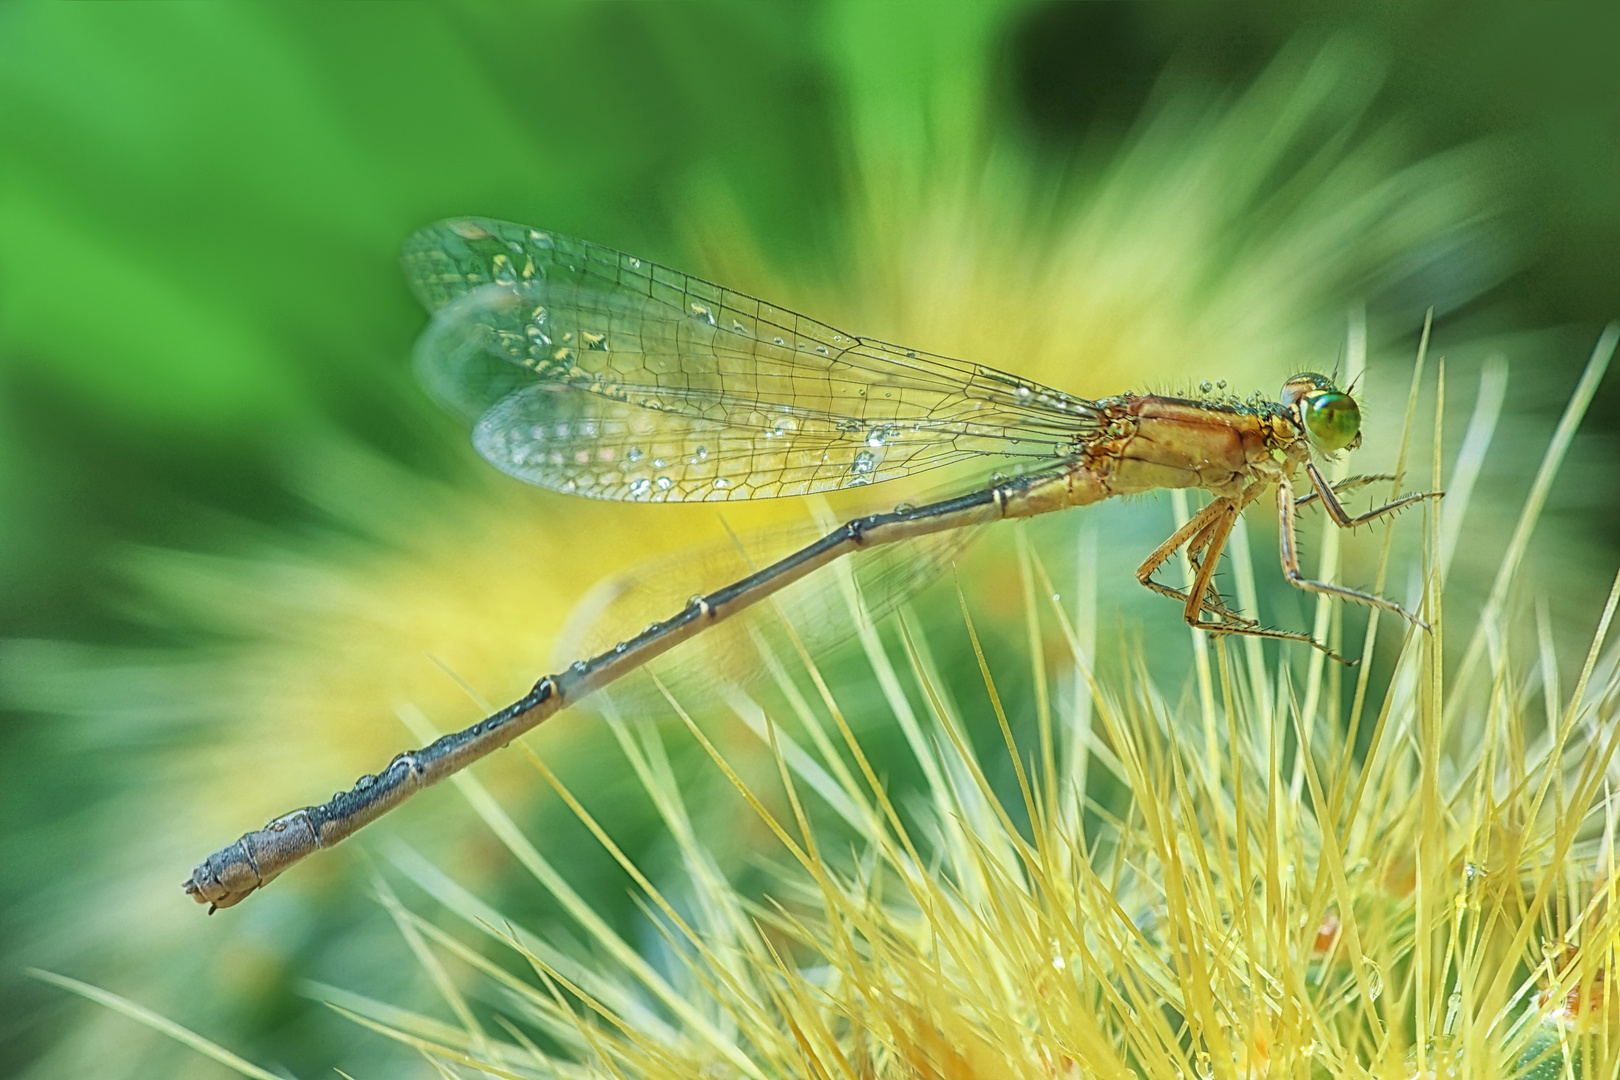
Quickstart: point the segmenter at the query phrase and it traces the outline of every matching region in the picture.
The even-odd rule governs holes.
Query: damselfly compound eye
[[[1350,395],[1335,391],[1318,393],[1307,398],[1302,405],[1307,430],[1312,443],[1325,452],[1334,452],[1350,446],[1357,440],[1360,428],[1360,415],[1358,406]]]

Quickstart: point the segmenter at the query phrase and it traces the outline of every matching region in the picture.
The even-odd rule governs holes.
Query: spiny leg
[[[1348,513],[1336,497],[1336,492],[1341,489],[1329,485],[1314,463],[1307,461],[1305,467],[1314,489],[1313,495],[1320,498],[1326,511],[1335,524],[1342,528],[1353,528],[1384,516],[1422,500],[1441,497],[1443,492],[1416,493],[1402,497],[1390,503],[1353,518]],[[1301,505],[1311,497],[1302,498],[1295,506]],[[1380,477],[1368,477],[1369,482]]]
[[[1362,603],[1398,614],[1425,630],[1430,629],[1429,624],[1392,601],[1358,590],[1305,578],[1300,569],[1297,552],[1296,515],[1291,482],[1285,476],[1278,480],[1279,539],[1282,568],[1288,582],[1301,590]],[[1340,522],[1332,509],[1338,505],[1331,495],[1331,490],[1323,481],[1317,490],[1329,492],[1324,497],[1324,504],[1341,527],[1349,527],[1435,493],[1411,496],[1357,519]],[[1314,482],[1320,475],[1316,470],[1307,465]],[[1337,509],[1343,514],[1342,506]]]
[[[1392,474],[1374,474],[1348,478],[1331,485],[1332,491],[1336,494],[1381,481],[1394,481],[1399,478]],[[1295,507],[1303,507],[1317,500],[1319,496],[1314,489],[1307,494],[1296,498]]]
[[[1205,549],[1209,546],[1223,518],[1218,516],[1205,525],[1186,547],[1185,554],[1195,577],[1201,572]],[[1205,593],[1202,609],[1237,623],[1254,626],[1258,622],[1238,614],[1227,607],[1222,596],[1212,581]],[[1242,512],[1240,504],[1233,512],[1234,518]],[[1191,593],[1180,593],[1180,598],[1184,600]]]
[[[1216,522],[1212,520],[1187,545],[1187,556],[1196,573],[1203,559],[1203,552],[1213,539]],[[1270,482],[1269,480],[1259,480],[1246,487],[1237,499],[1233,518],[1234,522],[1241,515],[1248,505],[1254,501]]]
[[[1152,579],[1152,574],[1178,550],[1195,536],[1202,533],[1205,528],[1218,514],[1222,500],[1218,499],[1196,513],[1146,558],[1135,573],[1140,584],[1162,595],[1170,596],[1184,602],[1187,598],[1185,593],[1160,584]]]
[[[1210,581],[1222,550],[1240,511],[1240,505],[1227,500],[1228,510],[1209,524],[1206,555],[1185,601],[1184,618],[1190,626],[1212,633],[1227,633],[1308,643],[1333,659],[1348,666],[1355,666],[1356,662],[1343,657],[1305,633],[1291,632],[1262,627],[1250,620],[1244,620],[1245,625],[1204,621],[1200,613],[1209,606],[1196,604],[1190,597],[1201,596],[1210,586]],[[1249,490],[1257,493],[1258,484]],[[1247,498],[1254,497],[1246,491]]]
[[[1235,500],[1225,496],[1218,498],[1195,514],[1152,553],[1139,567],[1136,573],[1139,583],[1151,590],[1185,604],[1189,602],[1189,593],[1162,584],[1152,579],[1153,573],[1168,560],[1178,549],[1192,541],[1202,548],[1208,544],[1208,530],[1226,508],[1230,508]],[[1221,617],[1230,619],[1240,624],[1257,625],[1252,621],[1229,610],[1217,599],[1213,604],[1206,598],[1200,607]]]
[[[1200,571],[1204,558],[1204,550],[1211,544],[1219,520],[1209,522],[1188,544],[1186,554],[1195,575]],[[1261,494],[1271,481],[1262,479],[1250,484],[1238,497],[1231,521],[1226,527],[1227,532],[1234,526],[1248,505]],[[1231,618],[1237,622],[1251,626],[1259,626],[1257,620],[1246,618],[1226,609],[1218,590],[1212,588],[1213,601],[1205,604],[1204,610],[1213,611]],[[1223,546],[1227,533],[1222,533]]]

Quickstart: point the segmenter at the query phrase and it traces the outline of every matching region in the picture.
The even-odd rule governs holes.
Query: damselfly
[[[1293,375],[1275,400],[1207,392],[1197,399],[1133,393],[1091,402],[1008,373],[856,336],[722,287],[589,243],[498,221],[461,218],[425,229],[406,242],[402,261],[414,292],[434,315],[416,350],[420,374],[435,397],[471,422],[476,449],[500,470],[541,487],[594,498],[646,502],[722,501],[809,494],[873,484],[965,461],[1003,470],[960,496],[857,518],[785,558],[705,596],[612,648],[539,680],[526,696],[472,726],[408,753],[321,805],[293,811],[208,857],[183,887],[211,910],[236,904],[304,856],[338,842],[427,786],[469,765],[579,699],[845,554],[920,536],[1165,488],[1203,488],[1213,499],[1149,555],[1136,572],[1141,584],[1182,604],[1185,621],[1208,632],[1298,641],[1329,651],[1307,634],[1268,628],[1226,606],[1211,577],[1239,513],[1274,487],[1284,576],[1297,588],[1372,605],[1427,625],[1388,599],[1303,577],[1295,543],[1295,508],[1318,499],[1336,525],[1349,529],[1439,493],[1411,494],[1357,517],[1344,510],[1337,493],[1381,476],[1328,484],[1315,459],[1360,446],[1360,414],[1352,396],[1318,373]],[[1154,572],[1183,547],[1195,572],[1185,591],[1155,580]],[[1302,467],[1311,491],[1296,500],[1292,483]]]

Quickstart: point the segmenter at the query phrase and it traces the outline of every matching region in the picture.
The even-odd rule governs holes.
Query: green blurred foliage
[[[287,490],[286,455],[338,431],[432,477],[465,477],[461,435],[424,403],[408,377],[409,345],[422,322],[393,265],[398,242],[420,224],[452,214],[482,214],[548,226],[693,269],[694,238],[715,242],[709,214],[739,223],[804,280],[834,280],[864,165],[917,170],[885,181],[895,193],[928,187],[927,161],[978,161],[992,141],[1013,146],[1057,186],[1105,158],[1150,103],[1189,85],[1221,98],[1239,92],[1298,34],[1353,33],[1388,67],[1367,124],[1403,119],[1413,160],[1483,138],[1503,138],[1519,193],[1506,224],[1532,256],[1521,272],[1446,318],[1460,334],[1613,318],[1620,284],[1620,99],[1612,75],[1615,21],[1604,4],[1276,4],[493,3],[10,4],[0,8],[0,637],[112,644],[208,645],[182,629],[155,640],[143,604],[113,563],[131,542],[209,550],[241,520],[294,533],[332,522]],[[0,976],[0,1070],[104,1062],[106,1075],[192,1069],[194,1062],[144,1038],[121,1046],[104,1024],[88,1034],[83,1005],[19,979],[20,964],[41,963],[124,990],[244,1051],[310,1076],[333,1063],[380,1060],[350,1027],[293,994],[298,975],[385,985],[410,963],[378,960],[377,915],[357,875],[306,925],[251,924],[265,963],[231,995],[199,1002],[207,959],[111,948],[106,897],[96,932],[80,934],[50,887],[73,860],[94,860],[116,832],[106,817],[139,768],[162,770],[164,740],[197,738],[189,727],[148,732],[52,722],[49,702],[9,713],[0,734],[0,902],[7,953]],[[623,906],[623,882],[576,831],[556,841],[596,892]],[[1612,418],[1620,399],[1609,389],[1593,413]]]

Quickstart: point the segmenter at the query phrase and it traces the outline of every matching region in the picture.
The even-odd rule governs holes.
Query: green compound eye
[[[1360,428],[1360,415],[1358,407],[1350,395],[1339,392],[1325,392],[1310,396],[1302,404],[1307,431],[1312,442],[1324,452],[1334,452],[1351,445],[1357,438]]]

